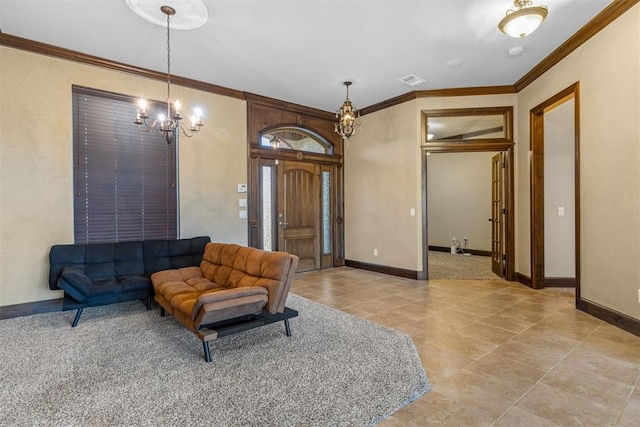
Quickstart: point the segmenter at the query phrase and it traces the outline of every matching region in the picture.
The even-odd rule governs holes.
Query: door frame
[[[249,151],[249,197],[248,210],[250,218],[249,223],[248,244],[253,247],[262,248],[262,223],[260,166],[273,162],[274,178],[273,186],[276,186],[278,171],[277,162],[284,162],[288,161],[311,164],[319,166],[321,175],[328,167],[332,172],[333,191],[331,195],[331,210],[335,220],[332,225],[333,229],[331,233],[333,261],[333,267],[344,266],[344,237],[343,204],[342,156],[336,155],[320,154],[287,149],[274,149],[251,145]],[[327,264],[321,249],[320,253],[322,264]],[[273,221],[275,229],[278,229],[276,214]]]
[[[531,232],[530,236],[531,264],[531,287],[535,289],[544,288],[545,273],[544,252],[544,114],[570,99],[574,100],[574,159],[575,225],[575,276],[576,302],[580,299],[580,154],[579,145],[580,135],[579,131],[580,127],[579,83],[578,81],[530,110],[530,220]]]
[[[504,152],[505,166],[505,184],[504,201],[506,210],[505,215],[505,223],[504,250],[506,258],[504,279],[510,281],[516,281],[515,264],[515,206],[514,169],[515,163],[514,154],[513,127],[513,106],[495,107],[437,110],[428,110],[422,111],[422,127],[421,162],[422,182],[421,186],[422,204],[422,271],[418,273],[418,280],[428,280],[428,239],[427,172],[427,155],[432,152],[445,153],[478,152]],[[504,115],[504,137],[500,138],[468,140],[453,140],[445,142],[429,142],[427,135],[427,129],[428,117],[449,117],[483,115],[499,115]]]
[[[247,205],[247,245],[259,248],[262,241],[261,212],[259,163],[282,160],[293,160],[311,162],[329,166],[335,166],[334,183],[334,191],[331,201],[335,219],[333,226],[332,246],[334,267],[340,267],[345,265],[344,252],[344,173],[343,169],[344,141],[335,131],[335,114],[321,110],[253,94],[245,93],[247,112]],[[260,136],[264,131],[280,127],[292,127],[307,130],[319,136],[333,146],[333,154],[322,154],[295,150],[266,147],[261,145]]]
[[[504,152],[499,152],[492,156],[491,163],[491,216],[489,220],[491,224],[491,253],[492,261],[491,265],[493,273],[502,278],[505,278],[505,270],[504,247],[505,225],[502,216],[505,210],[504,203],[504,196],[505,166],[506,164]],[[499,252],[498,256],[495,255]]]

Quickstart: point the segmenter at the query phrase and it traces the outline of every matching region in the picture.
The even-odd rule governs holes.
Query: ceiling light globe
[[[540,6],[523,8],[516,11],[507,12],[507,14],[500,22],[498,28],[507,35],[516,38],[522,38],[528,36],[539,27],[546,17],[548,12],[546,7]]]

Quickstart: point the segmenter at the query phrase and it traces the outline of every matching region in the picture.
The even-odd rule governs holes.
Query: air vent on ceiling
[[[425,82],[426,80],[422,78],[412,74],[410,74],[406,76],[399,79],[397,80],[400,82],[409,86],[414,87],[420,84]]]

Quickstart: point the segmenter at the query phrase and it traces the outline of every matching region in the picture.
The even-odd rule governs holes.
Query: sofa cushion
[[[86,275],[81,267],[64,267],[58,280],[57,286],[74,299],[80,302],[85,301],[91,294],[93,284],[92,283],[90,278]]]
[[[152,282],[148,277],[136,275],[131,276],[126,276],[116,278],[121,284],[123,292],[131,292],[143,290],[152,290]]]
[[[143,258],[143,249],[142,242],[138,241],[133,242],[122,242],[114,244],[114,269],[116,277],[123,276],[144,276],[145,274]]]
[[[103,295],[121,293],[123,292],[123,288],[121,283],[118,279],[114,278],[101,278],[97,279],[92,279],[92,292],[91,296]]]
[[[203,277],[200,268],[196,267],[185,267],[185,268],[161,271],[150,275],[156,295],[161,295],[172,307],[177,308],[185,301],[191,299],[196,299],[201,293],[216,289],[223,287]]]
[[[194,327],[199,328],[206,325],[231,319],[234,319],[249,315],[255,315],[260,313],[267,302],[268,298],[264,293],[258,293],[240,296],[233,298],[204,304],[202,308],[197,311],[197,316],[194,320]],[[230,289],[236,291],[239,289]]]
[[[199,265],[206,245],[210,240],[207,236],[188,239],[170,240],[157,240],[143,241],[144,263],[145,273],[149,275],[155,272],[172,269],[175,269]]]
[[[210,304],[216,304],[220,307],[224,304],[217,304],[226,301],[232,301],[242,297],[261,295],[261,297],[253,299],[253,301],[263,301],[259,308],[255,313],[244,313],[236,315],[224,314],[221,317],[229,319],[246,314],[258,314],[266,303],[268,298],[267,294],[267,290],[261,287],[244,287],[246,288],[226,289],[222,289],[200,294],[195,301],[191,309],[192,316],[192,320],[195,320],[203,306]]]
[[[242,246],[236,244],[210,243],[206,246],[200,267],[204,277],[225,287],[229,287],[229,278],[233,271],[234,263],[236,255]]]

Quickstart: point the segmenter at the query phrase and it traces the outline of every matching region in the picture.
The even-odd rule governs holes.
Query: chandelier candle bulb
[[[161,12],[167,16],[166,22],[167,34],[167,93],[166,104],[167,116],[161,115],[158,120],[150,123],[146,120],[149,118],[146,112],[146,102],[142,98],[138,105],[138,110],[134,123],[138,125],[139,131],[146,132],[160,133],[164,138],[168,144],[171,144],[178,133],[186,137],[191,137],[200,130],[203,125],[200,119],[201,113],[196,111],[196,117],[192,121],[191,127],[181,122],[182,118],[180,115],[181,107],[179,100],[172,104],[170,94],[171,94],[170,49],[170,17],[176,14],[175,9],[169,6],[161,6]],[[172,107],[174,112],[172,114]]]

